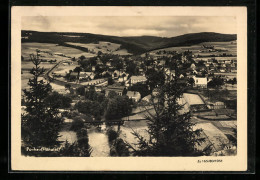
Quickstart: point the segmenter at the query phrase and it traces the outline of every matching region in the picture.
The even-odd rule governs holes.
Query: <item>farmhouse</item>
[[[205,77],[194,77],[194,87],[198,87],[207,88],[207,78]]]

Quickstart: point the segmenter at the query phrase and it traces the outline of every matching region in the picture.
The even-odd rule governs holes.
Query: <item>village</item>
[[[47,49],[36,49],[37,56],[41,61],[42,65],[50,64],[51,67],[46,71],[42,79],[50,83],[54,91],[70,99],[70,105],[61,109],[60,112],[65,124],[65,128],[60,133],[61,135],[60,140],[72,143],[76,141],[77,135],[69,127],[73,124],[81,122],[87,126],[89,130],[89,143],[93,150],[92,156],[111,156],[111,150],[109,150],[109,143],[106,136],[107,128],[107,124],[121,131],[120,138],[134,145],[136,141],[131,133],[131,128],[135,129],[145,136],[147,127],[147,113],[155,113],[152,104],[158,93],[158,88],[165,83],[170,81],[177,76],[180,84],[187,84],[187,87],[182,97],[179,101],[183,106],[183,112],[192,112],[192,121],[196,124],[194,128],[203,128],[203,136],[207,137],[207,142],[204,143],[204,148],[208,144],[215,144],[211,152],[220,155],[229,154],[224,150],[232,148],[233,155],[236,148],[236,86],[237,82],[236,78],[237,64],[236,55],[228,54],[228,50],[215,49],[214,46],[207,46],[203,45],[195,53],[190,49],[180,52],[172,50],[159,50],[145,53],[141,55],[121,55],[110,53],[103,53],[99,50],[90,57],[86,57],[82,55],[78,57],[72,57],[63,53],[55,52],[51,52]],[[22,63],[31,59],[22,57]],[[99,141],[91,140],[93,135],[93,139],[99,138]]]

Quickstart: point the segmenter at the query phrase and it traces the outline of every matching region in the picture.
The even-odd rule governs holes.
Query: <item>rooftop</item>
[[[140,96],[140,93],[136,91],[127,91],[127,94],[126,95],[130,97],[133,97]]]
[[[131,80],[139,80],[146,81],[148,79],[144,76],[133,76],[132,75]]]

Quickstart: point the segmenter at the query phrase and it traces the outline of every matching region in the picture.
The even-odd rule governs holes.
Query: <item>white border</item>
[[[26,6],[22,7],[15,6],[11,8],[11,169],[15,170],[64,171],[245,171],[247,168],[247,11],[246,7],[92,7],[41,7],[37,6],[33,7]],[[238,72],[237,76],[238,84],[238,117],[237,121],[238,143],[238,147],[237,156],[231,157],[139,157],[93,157],[89,158],[79,157],[27,157],[21,156],[21,89],[21,17],[24,16],[235,16],[237,19],[237,32]],[[197,160],[208,160],[221,159],[223,163],[197,163]]]

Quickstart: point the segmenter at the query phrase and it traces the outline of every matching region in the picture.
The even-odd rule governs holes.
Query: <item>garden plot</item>
[[[195,129],[199,129],[201,128],[205,134],[205,135],[210,142],[211,143],[213,144],[213,151],[218,151],[223,150],[224,146],[229,143],[229,141],[225,134],[220,130],[217,128],[211,123],[199,123],[194,126],[194,131]]]
[[[190,105],[192,105],[205,104],[199,95],[195,94],[185,93],[183,93],[183,96],[186,102]]]
[[[223,127],[232,128],[237,128],[237,121],[219,121],[219,122]]]
[[[62,92],[66,91],[66,90],[65,86],[59,85],[54,83],[50,83],[51,87],[52,87],[53,91]]]

